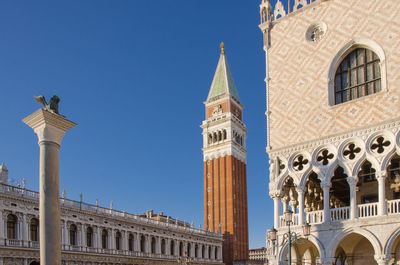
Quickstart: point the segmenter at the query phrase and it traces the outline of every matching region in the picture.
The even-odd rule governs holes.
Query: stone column
[[[387,172],[383,171],[378,175],[377,174],[378,188],[378,196],[379,200],[378,209],[378,215],[380,216],[387,215],[387,211],[386,192],[386,173]]]
[[[298,194],[299,210],[299,225],[303,225],[305,222],[304,223],[305,218],[304,205],[304,192],[303,190],[298,188],[296,190]]]
[[[107,248],[114,250],[115,248],[115,231],[114,229],[110,229],[108,235],[109,233],[109,247]]]
[[[61,116],[46,110],[40,109],[22,121],[32,128],[38,137],[38,143],[40,147],[40,198],[39,202],[40,236],[40,257],[41,265],[61,265],[61,235],[60,231],[61,225],[60,208],[59,195],[60,197],[59,184],[59,153],[61,141],[66,131],[77,125]]]
[[[80,239],[80,244],[82,247],[86,247],[87,245],[86,238],[87,240],[86,235],[86,228],[84,224],[81,224],[81,230],[80,228],[81,233],[79,234],[81,234]]]
[[[23,244],[24,246],[28,244],[27,241],[29,240],[28,235],[29,228],[29,224],[26,219],[27,218],[26,214],[23,214],[22,219],[22,236]]]
[[[121,231],[122,235],[122,245],[121,249],[125,251],[128,251],[129,250],[128,241],[128,232],[126,231]]]
[[[134,243],[133,248],[134,246],[133,250],[137,252],[141,251],[140,250],[140,239],[139,239],[140,237],[138,233],[134,233],[133,235],[134,239]]]
[[[275,229],[278,229],[280,226],[279,220],[281,212],[281,201],[279,196],[275,196],[274,198],[273,196],[274,204],[274,225]]]
[[[3,240],[5,237],[5,228],[6,230],[5,220],[3,218],[3,214],[4,214],[0,209],[0,245],[4,244],[4,240]]]
[[[161,254],[161,241],[160,237],[156,237],[156,246],[155,253],[157,254]]]
[[[324,214],[324,223],[328,223],[331,221],[330,210],[330,205],[329,203],[330,199],[329,192],[331,187],[331,183],[325,183],[322,185],[321,186],[323,190],[323,194]]]
[[[350,189],[350,219],[354,219],[358,217],[358,212],[356,200],[356,179],[352,177],[347,177],[347,181],[349,185]]]

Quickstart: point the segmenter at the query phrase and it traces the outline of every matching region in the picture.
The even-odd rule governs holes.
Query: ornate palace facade
[[[64,195],[60,200],[62,225],[60,229],[62,236],[62,258],[65,265],[77,264],[82,265],[127,264],[178,264],[178,260],[185,259],[190,260],[189,264],[222,264],[222,236],[217,234],[198,229],[185,222],[161,214],[155,215],[150,211],[145,215],[136,215],[116,210],[67,199]],[[3,164],[0,168],[0,265],[37,265],[39,261],[39,211],[38,207],[39,193],[25,188],[7,185],[8,171]]]
[[[266,239],[269,264],[286,264],[288,257],[288,243],[283,236],[288,230],[288,223],[284,220],[283,213],[289,210],[293,211],[292,229],[300,238],[291,249],[293,264],[380,264],[400,264],[400,48],[399,36],[400,28],[400,2],[393,0],[384,1],[374,0],[299,0],[289,1],[289,9],[279,0],[273,8],[268,0],[263,0],[260,6],[261,16],[260,28],[263,34],[267,69],[266,79],[267,93],[268,144],[267,149],[270,159],[270,174],[269,193],[274,202],[274,226],[277,231],[277,240]],[[301,227],[308,222],[311,226],[311,235],[303,238]]]

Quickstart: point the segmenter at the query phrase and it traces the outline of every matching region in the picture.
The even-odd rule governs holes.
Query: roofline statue
[[[60,99],[57,95],[53,95],[50,100],[49,104],[47,104],[47,102],[44,96],[40,95],[41,96],[34,96],[35,100],[42,105],[43,105],[43,109],[45,110],[59,115],[58,105],[60,101]]]

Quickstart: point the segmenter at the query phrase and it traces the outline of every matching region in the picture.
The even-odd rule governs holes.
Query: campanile
[[[235,260],[248,260],[248,221],[247,204],[246,149],[246,134],[247,130],[242,119],[243,106],[240,102],[237,90],[227,63],[223,42],[221,48],[221,54],[207,99],[204,103],[206,110],[206,120],[202,122],[203,136],[204,184],[204,225],[209,231],[218,232],[220,228],[224,237],[223,254],[223,260],[225,264],[230,265]]]

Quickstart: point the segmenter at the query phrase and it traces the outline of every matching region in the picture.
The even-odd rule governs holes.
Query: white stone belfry
[[[61,141],[66,131],[77,125],[58,114],[52,113],[46,110],[40,109],[22,121],[32,128],[38,137],[38,143],[40,147],[40,201],[39,205],[40,227],[40,263],[43,265],[61,265],[61,222],[59,196],[59,152]]]

